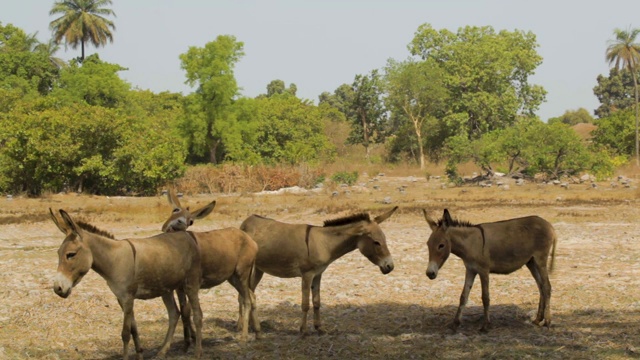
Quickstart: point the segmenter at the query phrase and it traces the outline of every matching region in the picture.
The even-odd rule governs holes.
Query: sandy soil
[[[531,184],[509,190],[469,188],[441,189],[441,184],[413,178],[397,178],[378,181],[383,189],[374,191],[369,181],[363,188],[328,190],[298,195],[213,195],[193,197],[194,207],[217,198],[220,203],[212,216],[193,227],[195,231],[239,225],[246,215],[255,212],[285,221],[316,224],[363,209],[376,215],[398,204],[401,209],[382,225],[395,261],[395,271],[385,276],[356,250],[333,263],[322,277],[322,317],[328,334],[300,337],[300,279],[280,279],[265,275],[256,292],[264,338],[239,344],[235,326],[237,303],[235,290],[228,284],[200,292],[204,315],[204,358],[257,359],[358,358],[362,359],[415,358],[546,358],[569,359],[604,358],[640,358],[640,215],[637,190],[619,187],[591,190],[585,184],[563,190]],[[0,359],[120,359],[122,312],[102,277],[91,271],[65,300],[56,296],[51,288],[57,265],[57,249],[63,237],[47,217],[45,208],[66,207],[80,214],[93,203],[136,202],[156,209],[141,222],[107,207],[88,216],[94,224],[121,238],[149,236],[156,232],[169,210],[163,198],[110,199],[69,195],[53,195],[44,199],[3,199],[0,230],[0,330]],[[456,309],[464,279],[463,261],[452,255],[433,282],[425,276],[428,253],[425,243],[430,233],[419,208],[426,208],[438,217],[447,206],[455,217],[477,223],[535,214],[552,221],[559,238],[555,270],[552,275],[552,328],[540,328],[529,323],[537,308],[538,294],[535,282],[526,268],[507,276],[491,276],[491,309],[493,328],[489,333],[479,333],[482,315],[479,280],[473,288],[460,330],[456,334],[447,329]],[[167,318],[161,299],[136,301],[136,314],[146,358],[155,356],[166,330]],[[180,324],[167,358],[192,359],[194,349],[182,353],[182,333]]]

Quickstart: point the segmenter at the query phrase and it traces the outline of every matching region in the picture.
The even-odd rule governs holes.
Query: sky
[[[190,46],[202,47],[220,35],[232,35],[244,44],[244,55],[236,65],[235,76],[243,96],[253,97],[265,93],[267,84],[277,79],[296,84],[298,97],[309,99],[317,103],[318,97],[324,91],[332,92],[343,83],[351,84],[357,74],[365,74],[384,67],[389,59],[404,60],[410,56],[407,47],[419,26],[428,22],[435,29],[448,29],[454,32],[465,26],[491,26],[497,31],[530,31],[536,35],[543,61],[529,81],[542,86],[549,94],[537,113],[543,121],[582,107],[592,113],[599,103],[593,92],[598,74],[609,75],[609,66],[604,56],[608,42],[614,38],[613,29],[640,28],[640,0],[541,0],[533,1],[511,0],[217,0],[114,0],[110,8],[116,12],[114,42],[98,49],[90,46],[85,50],[87,55],[98,52],[102,60],[129,68],[119,74],[134,87],[158,92],[167,91],[187,94],[195,90],[185,84],[185,73],[180,67],[179,55],[186,52]],[[54,18],[48,14],[54,0],[13,0],[0,5],[0,23],[16,25],[29,34],[37,33],[39,41],[46,42],[52,36],[48,26]],[[57,55],[66,60],[79,56],[80,50],[62,49]]]

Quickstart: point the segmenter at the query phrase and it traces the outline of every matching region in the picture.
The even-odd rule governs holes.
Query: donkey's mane
[[[448,225],[448,226],[453,227],[472,227],[476,226],[476,225],[468,221],[461,220],[457,219],[452,219],[452,220]],[[439,227],[443,225],[445,221],[444,218],[437,220],[437,226]]]
[[[100,229],[91,224],[88,223],[81,220],[80,221],[76,221],[76,224],[81,228],[86,231],[112,239],[116,240],[115,239],[114,235],[106,231]]]
[[[324,227],[328,227],[345,225],[361,221],[370,221],[370,217],[368,213],[359,213],[361,214],[356,214],[336,219],[328,220],[324,220]]]

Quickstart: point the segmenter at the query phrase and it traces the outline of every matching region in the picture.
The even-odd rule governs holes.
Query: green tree
[[[442,119],[445,113],[445,107],[449,95],[444,83],[444,79],[439,67],[432,61],[417,62],[410,60],[403,62],[398,62],[390,60],[385,68],[386,74],[387,106],[397,118],[409,120],[413,126],[413,130],[416,137],[418,152],[418,161],[422,170],[425,165],[425,153],[423,141],[424,126],[426,122]]]
[[[48,94],[52,89],[58,76],[59,69],[50,62],[48,53],[38,50],[39,43],[34,35],[28,35],[22,30],[10,24],[5,26],[0,23],[0,89],[9,92],[15,92],[24,95],[32,92],[36,92],[42,95]]]
[[[60,74],[59,85],[51,94],[71,102],[81,101],[91,105],[114,108],[124,104],[129,94],[130,84],[119,77],[118,72],[128,70],[118,65],[101,61],[98,54],[92,54],[85,59],[81,67],[78,61],[72,61],[69,67],[62,69]]]
[[[598,118],[604,118],[619,110],[631,109],[635,106],[634,93],[635,92],[632,73],[625,71],[621,71],[614,67],[610,69],[609,76],[598,75],[597,80],[598,85],[593,88],[594,95],[598,98],[600,105],[594,112]]]
[[[592,133],[594,143],[607,147],[617,154],[627,156],[633,153],[635,137],[633,121],[634,115],[632,109],[628,109],[617,111],[606,117],[598,119],[595,123],[597,127]]]
[[[488,131],[506,127],[516,122],[518,115],[533,116],[547,94],[541,86],[529,84],[529,78],[542,60],[541,56],[535,51],[538,46],[535,35],[530,32],[504,30],[497,33],[491,26],[477,27],[468,26],[461,28],[455,33],[445,29],[438,31],[428,24],[423,24],[418,29],[409,47],[411,54],[433,61],[439,66],[445,78],[444,83],[450,93],[448,108],[452,114],[465,114],[466,119],[463,130],[471,140]],[[458,134],[457,129],[453,134]]]
[[[368,162],[370,159],[370,147],[372,143],[379,143],[384,142],[386,135],[385,128],[387,119],[385,107],[383,101],[383,87],[382,80],[377,70],[373,70],[367,75],[356,75],[352,85],[350,95],[346,100],[345,113],[347,121],[351,123],[351,131],[349,136],[346,141],[351,144],[362,144],[365,148],[365,157]]]
[[[324,133],[323,125],[324,115],[321,109],[306,101],[287,94],[270,97],[256,99],[258,111],[254,137],[252,137],[252,152],[258,154],[264,163],[271,164],[285,163],[289,164],[310,163],[332,159],[334,150]]]
[[[626,30],[618,29],[614,29],[615,40],[610,40],[607,48],[605,57],[609,64],[614,66],[619,69],[622,68],[631,73],[633,78],[635,101],[635,150],[636,166],[640,167],[640,145],[639,128],[640,124],[639,105],[639,99],[637,73],[640,66],[640,43],[636,42],[636,38],[640,33],[640,29],[632,29],[630,28]]]
[[[594,119],[591,115],[585,108],[580,108],[576,110],[567,110],[562,116],[551,118],[547,121],[548,124],[552,124],[558,122],[571,126],[581,123],[593,123]]]
[[[235,37],[228,35],[220,35],[213,41],[208,43],[203,47],[190,47],[187,52],[180,55],[182,69],[186,72],[186,84],[192,87],[197,87],[196,92],[186,97],[185,112],[181,127],[183,135],[187,140],[193,160],[208,155],[208,162],[217,163],[225,156],[217,153],[224,145],[222,141],[222,135],[231,124],[234,119],[232,115],[234,101],[239,89],[233,71],[235,65],[244,54],[242,42],[238,42]]]
[[[115,12],[105,6],[112,5],[112,0],[63,0],[55,2],[49,13],[51,15],[62,15],[49,23],[50,27],[53,32],[54,41],[59,44],[64,39],[66,45],[70,45],[75,50],[80,43],[81,49],[80,61],[83,61],[85,57],[85,43],[90,42],[96,47],[104,46],[108,41],[113,42],[113,37],[112,30],[115,31],[115,26],[113,22],[105,17],[110,16],[115,16]]]

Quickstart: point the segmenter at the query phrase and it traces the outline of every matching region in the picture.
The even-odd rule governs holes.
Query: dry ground
[[[240,345],[235,328],[237,313],[236,293],[228,284],[200,292],[204,315],[204,359],[296,359],[319,358],[353,359],[494,358],[620,359],[640,357],[640,228],[639,191],[633,186],[612,188],[608,182],[593,190],[589,184],[574,184],[567,188],[529,184],[508,189],[471,187],[443,189],[438,179],[384,177],[376,180],[364,178],[367,187],[333,188],[307,194],[261,195],[249,194],[192,196],[182,200],[194,208],[217,198],[219,204],[213,214],[193,229],[199,230],[236,226],[249,214],[257,213],[290,222],[304,222],[319,225],[325,220],[364,210],[376,215],[396,204],[401,209],[382,225],[395,261],[395,270],[386,276],[356,251],[334,262],[324,274],[322,288],[322,315],[328,334],[300,337],[297,330],[300,322],[300,279],[279,279],[265,275],[256,293],[265,337]],[[122,238],[155,235],[171,209],[164,198],[116,198],[52,194],[41,199],[0,199],[0,312],[0,359],[120,359],[122,314],[112,293],[97,273],[90,272],[67,299],[58,298],[50,288],[57,264],[57,249],[63,237],[48,217],[48,207],[63,208]],[[555,270],[552,276],[552,328],[538,328],[528,321],[536,314],[538,295],[536,285],[526,268],[507,276],[491,276],[491,290],[493,330],[486,334],[478,332],[482,314],[479,280],[472,291],[461,330],[454,335],[447,327],[455,312],[464,278],[463,262],[452,255],[435,281],[424,276],[428,255],[425,243],[430,232],[420,212],[422,207],[439,217],[446,206],[456,218],[478,223],[534,214],[544,217],[554,225],[559,237]],[[136,301],[136,314],[146,358],[155,356],[166,330],[166,313],[160,299]],[[194,351],[183,354],[180,324],[167,358],[191,359]],[[405,184],[404,194],[397,189]]]

